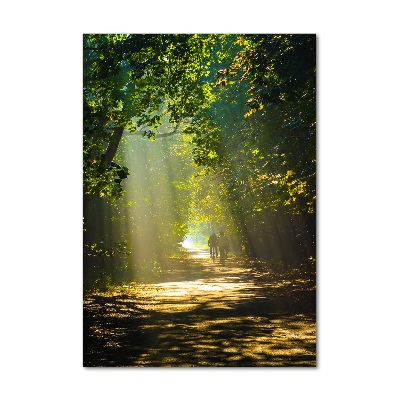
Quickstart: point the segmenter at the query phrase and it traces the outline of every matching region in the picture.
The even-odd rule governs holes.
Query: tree
[[[210,86],[200,80],[209,73],[210,55],[216,39],[215,35],[84,35],[84,124],[84,194],[110,198],[120,198],[123,192],[120,182],[128,176],[128,170],[113,161],[124,131],[154,138],[157,134],[164,136],[176,133],[181,125],[187,123],[209,98]],[[171,132],[159,133],[158,129],[165,122],[173,125]]]

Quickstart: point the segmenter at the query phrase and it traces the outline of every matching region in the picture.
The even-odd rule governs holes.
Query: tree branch
[[[178,130],[181,123],[181,121],[177,123],[172,131],[163,133],[158,133],[158,130],[155,137],[158,138],[168,137],[173,135],[179,133],[179,130]],[[137,136],[141,135],[142,136],[145,131],[146,128],[150,128],[149,129],[152,127],[145,127],[147,126],[140,128],[140,130],[135,132],[136,133],[130,133],[130,131],[124,130],[124,133],[134,135],[132,136]]]

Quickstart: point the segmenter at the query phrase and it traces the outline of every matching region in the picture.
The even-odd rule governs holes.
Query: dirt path
[[[184,367],[207,366],[316,366],[315,275],[297,271],[275,272],[262,263],[246,260],[242,257],[234,256],[228,259],[225,267],[211,261],[206,252],[193,252],[188,260],[180,259],[171,260],[153,284],[133,284],[110,293],[93,295],[84,300],[84,366],[179,366]]]

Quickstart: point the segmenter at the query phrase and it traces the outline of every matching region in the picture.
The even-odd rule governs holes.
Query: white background
[[[245,398],[318,399],[394,398],[399,393],[396,383],[399,360],[398,284],[399,280],[399,191],[398,162],[399,70],[398,14],[392,1],[255,1],[157,1],[145,2],[123,1],[89,1],[73,3],[38,1],[9,2],[2,6],[1,41],[1,198],[2,202],[1,247],[1,390],[7,399],[98,399],[123,398],[241,399]],[[290,368],[194,369],[86,369],[82,367],[82,305],[81,216],[82,34],[88,33],[316,33],[318,49],[318,367],[305,369]]]

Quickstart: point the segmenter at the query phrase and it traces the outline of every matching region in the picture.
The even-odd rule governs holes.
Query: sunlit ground
[[[272,270],[258,268],[239,257],[230,257],[225,267],[211,261],[207,252],[193,250],[190,260],[174,260],[174,264],[168,265],[156,282],[149,284],[134,284],[116,291],[108,296],[93,296],[87,299],[85,306],[90,323],[87,327],[88,341],[85,365],[102,366],[316,366],[315,289],[307,277],[275,274]]]

